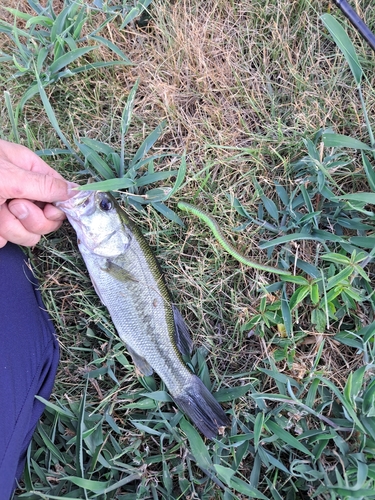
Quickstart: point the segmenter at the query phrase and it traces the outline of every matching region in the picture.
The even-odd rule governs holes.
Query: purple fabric
[[[53,325],[44,307],[36,280],[26,263],[25,255],[19,247],[9,243],[0,250],[0,486],[1,498],[5,500],[9,499],[23,470],[27,448],[45,406],[35,398],[36,394],[48,400],[52,391],[59,358],[59,351]]]

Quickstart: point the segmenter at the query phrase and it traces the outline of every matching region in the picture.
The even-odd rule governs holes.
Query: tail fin
[[[177,395],[173,395],[173,399],[179,407],[191,420],[196,426],[202,434],[211,439],[217,435],[220,427],[225,427],[229,425],[230,421],[220,405],[198,377],[192,374],[191,383],[185,388],[183,392]]]

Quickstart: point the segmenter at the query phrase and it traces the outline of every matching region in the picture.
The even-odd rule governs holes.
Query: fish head
[[[114,198],[108,193],[97,191],[79,191],[76,195],[65,201],[55,203],[55,205],[65,213],[69,221],[77,233],[78,243],[81,251],[89,252],[103,257],[112,258],[122,254],[130,244],[132,236],[131,231],[124,222],[124,217],[122,217],[122,210]]]

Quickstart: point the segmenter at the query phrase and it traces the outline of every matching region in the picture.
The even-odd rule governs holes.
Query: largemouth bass
[[[67,201],[55,203],[64,212],[77,234],[78,246],[84,260],[94,287],[101,301],[107,308],[120,338],[126,345],[136,367],[144,375],[151,375],[154,370],[165,383],[171,396],[177,405],[207,438],[212,438],[224,427],[229,425],[229,420],[221,407],[199,378],[190,371],[182,360],[181,354],[188,354],[192,348],[192,342],[186,325],[179,311],[173,303],[159,266],[150,248],[139,229],[134,225],[111,195],[103,192],[81,191]]]

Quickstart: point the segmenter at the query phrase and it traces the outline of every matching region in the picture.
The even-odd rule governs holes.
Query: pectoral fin
[[[119,265],[107,259],[105,268],[101,269],[106,272],[116,279],[117,280],[125,283],[130,281],[137,282],[138,282],[137,278],[128,271],[123,268]]]
[[[176,306],[172,305],[175,327],[175,338],[176,344],[180,352],[185,355],[189,355],[191,352],[193,347],[193,343],[191,339],[189,331],[183,318],[180,312]]]
[[[127,349],[132,358],[134,364],[136,368],[141,374],[145,376],[149,376],[153,374],[153,369],[145,359],[139,355],[132,349],[128,346],[127,345]]]

